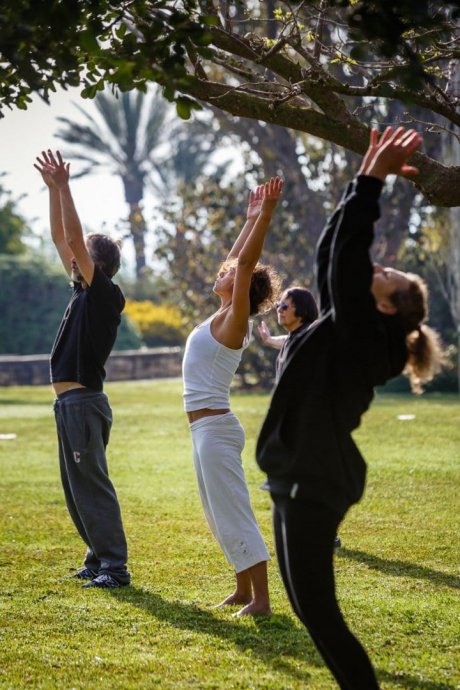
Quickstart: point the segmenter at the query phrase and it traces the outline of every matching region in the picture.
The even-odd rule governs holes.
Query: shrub
[[[180,310],[174,305],[158,305],[149,300],[138,301],[127,299],[125,310],[127,314],[137,327],[145,344],[151,347],[180,345],[184,343],[185,335]]]
[[[26,255],[17,256],[0,255],[0,283],[3,287],[0,291],[0,354],[45,354],[50,352],[63,314],[71,294],[71,289],[68,285],[68,280],[59,264],[51,264],[42,257]],[[115,349],[137,349],[142,345],[142,341],[129,321],[123,314]]]

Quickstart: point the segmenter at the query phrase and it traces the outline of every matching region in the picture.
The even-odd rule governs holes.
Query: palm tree
[[[122,180],[126,201],[129,206],[129,221],[131,237],[134,245],[137,277],[141,275],[146,266],[145,245],[147,227],[142,209],[142,203],[147,183],[151,183],[159,191],[163,186],[164,168],[167,163],[166,143],[174,139],[174,130],[177,126],[171,108],[156,89],[146,95],[140,91],[124,93],[118,98],[108,91],[98,93],[94,101],[100,116],[101,125],[96,122],[93,116],[77,105],[76,106],[87,122],[83,124],[61,117],[57,119],[65,125],[55,135],[77,148],[69,155],[88,164],[75,176],[80,177],[94,172],[96,168],[108,170]]]

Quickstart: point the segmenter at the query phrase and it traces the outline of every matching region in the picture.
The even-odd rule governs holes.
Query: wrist
[[[70,187],[68,181],[56,185],[60,193],[63,194],[70,194]]]
[[[378,163],[370,166],[367,170],[359,174],[367,176],[374,177],[382,181],[385,181],[386,177],[390,172],[383,166],[379,166]]]

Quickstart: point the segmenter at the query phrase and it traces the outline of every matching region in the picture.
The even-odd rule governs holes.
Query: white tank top
[[[240,362],[244,349],[248,346],[252,329],[252,321],[248,325],[248,330],[241,348],[234,350],[218,342],[211,333],[211,325],[215,313],[191,332],[186,342],[182,366],[184,389],[183,397],[185,410],[189,412],[204,408],[213,409],[225,409],[230,407],[229,397],[230,385]]]

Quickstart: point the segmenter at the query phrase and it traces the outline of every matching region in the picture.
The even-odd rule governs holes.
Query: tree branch
[[[266,98],[236,90],[230,91],[227,86],[214,82],[190,78],[186,89],[189,94],[204,102],[214,105],[218,99],[219,108],[235,116],[252,118],[304,132],[339,145],[356,153],[363,155],[367,148],[369,137],[369,128],[351,115],[346,123],[305,105],[302,107],[297,101],[294,108],[291,103],[280,103],[272,108],[267,108]],[[415,153],[410,161],[421,170],[419,174],[411,180],[431,204],[448,207],[460,206],[460,166],[446,166],[421,153]]]

